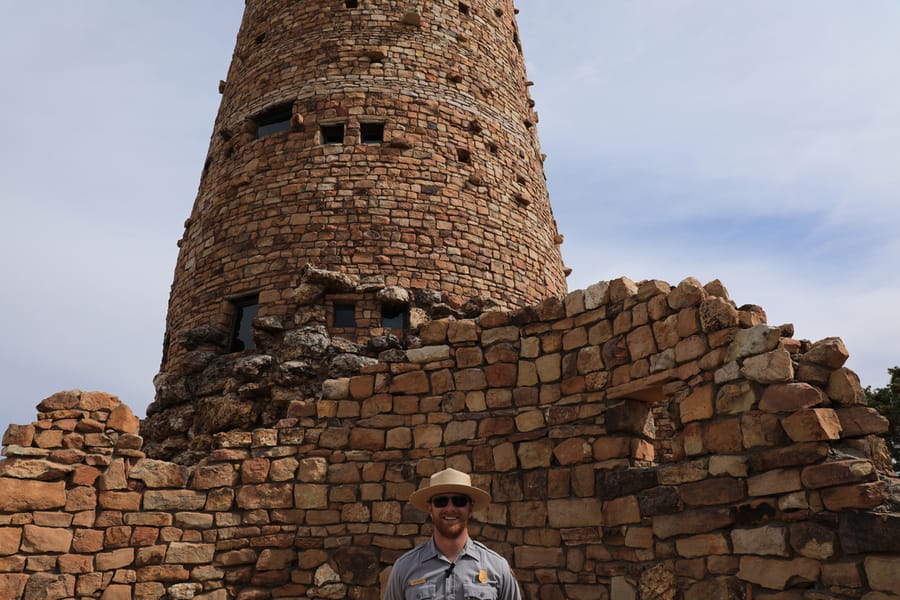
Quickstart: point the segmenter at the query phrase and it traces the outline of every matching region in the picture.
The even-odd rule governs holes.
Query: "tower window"
[[[348,8],[358,8],[358,0],[345,0],[345,7]]]
[[[357,328],[356,317],[356,307],[354,303],[335,303],[333,306],[334,311],[333,320],[333,327],[338,328]]]
[[[330,124],[322,125],[320,130],[322,144],[343,144],[344,140],[345,123],[334,123]]]
[[[360,122],[360,136],[362,144],[382,144],[384,139],[384,122]]]
[[[471,163],[471,153],[468,149],[462,148],[457,148],[456,150],[457,154],[457,158],[459,162],[466,163]]]
[[[238,352],[244,350],[255,349],[252,333],[252,323],[258,314],[259,308],[258,294],[231,301],[233,312],[232,325],[229,340],[229,352]]]
[[[291,126],[292,106],[291,102],[273,107],[259,114],[254,120],[256,127],[256,137],[261,138],[276,133],[290,130]]]
[[[461,14],[468,15],[470,10],[469,6],[467,4],[460,2],[459,5],[459,11]]]
[[[387,306],[383,305],[381,308],[381,323],[383,328],[390,329],[398,329],[402,330],[408,328],[409,318],[409,313],[406,306]]]

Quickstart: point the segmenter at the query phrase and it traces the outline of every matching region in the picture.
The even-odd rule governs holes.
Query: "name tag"
[[[422,584],[426,582],[428,580],[425,578],[420,578],[422,579],[418,579],[410,581],[408,585],[411,586],[417,586]]]

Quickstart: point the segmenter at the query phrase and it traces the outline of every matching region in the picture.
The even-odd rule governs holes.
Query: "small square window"
[[[258,296],[254,295],[232,301],[233,312],[232,325],[229,340],[229,352],[236,352],[254,349],[255,345],[252,334],[252,325],[259,312]]]
[[[457,158],[459,162],[467,163],[471,163],[471,153],[468,149],[462,148],[457,148],[456,153],[457,151]]]
[[[384,122],[360,122],[360,136],[362,144],[382,144],[384,139]]]
[[[334,311],[333,320],[333,327],[338,328],[357,328],[356,317],[356,308],[354,303],[335,303],[333,307]]]
[[[469,6],[467,4],[460,2],[459,5],[459,11],[461,14],[468,15],[470,10]]]
[[[409,313],[407,307],[403,306],[381,306],[381,321],[382,327],[387,329],[404,330],[408,328],[409,318]]]
[[[323,125],[320,127],[321,140],[323,144],[343,144],[344,140],[345,123],[336,123]]]
[[[261,138],[276,133],[291,130],[292,104],[284,104],[272,108],[265,111],[253,119],[256,125],[256,137]]]
[[[348,8],[358,8],[358,0],[345,0],[345,7]]]

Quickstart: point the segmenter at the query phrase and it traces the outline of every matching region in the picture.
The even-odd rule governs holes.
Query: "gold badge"
[[[478,575],[479,582],[483,584],[488,582],[488,575],[486,570],[483,569],[479,571],[479,577]]]
[[[420,578],[422,579],[418,579],[410,581],[408,585],[411,587],[420,585],[426,582],[428,580],[425,578]]]

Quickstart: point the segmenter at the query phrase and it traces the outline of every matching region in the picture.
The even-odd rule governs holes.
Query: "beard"
[[[449,539],[455,539],[466,533],[468,520],[462,516],[458,516],[455,520],[448,521],[438,516],[432,519],[435,530],[442,536]]]

